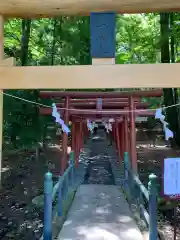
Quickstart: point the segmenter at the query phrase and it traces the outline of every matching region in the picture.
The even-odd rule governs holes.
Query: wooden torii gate
[[[110,29],[113,44],[110,48],[109,55],[101,57],[99,53],[96,52],[98,47],[101,51],[105,44],[99,41],[97,48],[92,47],[94,40],[96,42],[98,36],[99,30],[102,25],[108,25],[107,17],[101,17],[108,11],[115,11],[118,13],[167,12],[173,11],[177,12],[180,8],[180,0],[174,0],[111,0],[67,0],[62,1],[52,0],[38,0],[34,1],[24,0],[7,0],[5,1],[0,1],[0,85],[1,93],[5,89],[62,89],[79,89],[88,88],[92,89],[103,88],[137,88],[142,87],[155,88],[180,87],[179,75],[180,69],[180,64],[135,64],[131,65],[127,64],[119,65],[115,65],[115,52],[111,51],[115,48],[115,39],[113,37],[115,26],[115,13],[110,12],[110,18],[112,23]],[[33,18],[52,17],[63,15],[89,15],[91,12],[91,25],[93,34],[91,35],[92,60],[92,64],[98,66],[37,66],[17,67],[13,66],[11,59],[3,61],[4,57],[3,34],[4,36],[4,19],[15,17]],[[3,95],[0,94],[0,116],[1,120],[0,133],[0,173],[1,175],[2,149],[3,106]],[[101,25],[94,24],[96,17],[100,19]],[[111,45],[107,39],[106,47]]]

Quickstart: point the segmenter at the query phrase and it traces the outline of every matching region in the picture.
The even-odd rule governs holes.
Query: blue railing
[[[131,205],[135,200],[138,207],[140,217],[144,219],[149,229],[149,240],[157,240],[158,235],[157,218],[157,185],[156,183],[157,179],[156,175],[153,174],[149,175],[148,189],[145,187],[139,179],[137,175],[132,172],[129,159],[129,155],[126,151],[124,154],[124,190],[128,200]],[[147,203],[147,209],[149,210],[146,210],[145,203],[146,201]]]
[[[63,199],[67,199],[68,195],[69,189],[73,187],[74,181],[74,172],[75,168],[74,161],[74,153],[72,152],[71,151],[69,165],[62,176],[59,176],[59,179],[57,183],[53,186],[53,184],[52,173],[49,172],[45,174],[44,187],[44,218],[43,239],[46,240],[52,240],[52,233],[53,203],[58,195],[58,215],[60,218],[63,214]]]

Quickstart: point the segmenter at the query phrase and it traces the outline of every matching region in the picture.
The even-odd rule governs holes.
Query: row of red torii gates
[[[139,91],[113,92],[80,92],[42,91],[40,93],[40,97],[53,99],[53,102],[56,103],[57,108],[61,108],[60,112],[66,125],[68,125],[70,120],[72,123],[72,144],[71,148],[75,154],[75,165],[78,166],[79,159],[79,155],[83,146],[83,138],[89,134],[87,126],[87,119],[95,119],[100,118],[105,119],[112,118],[115,120],[112,124],[112,137],[116,147],[119,159],[122,159],[125,151],[130,153],[132,170],[137,171],[136,137],[135,120],[136,116],[152,116],[156,113],[153,111],[148,111],[149,104],[141,101],[142,97],[162,97],[162,89],[157,90]],[[68,137],[66,133],[63,133],[63,149],[60,173],[63,174],[68,164],[67,150],[68,144]],[[45,115],[51,115],[52,113],[51,108],[40,108],[40,114]],[[97,101],[98,97],[102,99],[102,110],[98,110]]]

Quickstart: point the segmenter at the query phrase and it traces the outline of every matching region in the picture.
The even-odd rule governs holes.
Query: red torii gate
[[[132,168],[136,173],[137,169],[136,142],[135,117],[138,116],[153,116],[155,111],[149,111],[145,110],[149,104],[140,102],[140,97],[158,97],[162,96],[162,90],[154,90],[152,91],[141,91],[119,92],[71,92],[49,91],[44,91],[40,92],[40,97],[45,98],[54,98],[55,102],[60,98],[65,98],[62,102],[56,104],[58,108],[62,108],[61,113],[64,117],[65,124],[68,124],[71,119],[72,123],[72,149],[75,152],[76,166],[78,165],[78,160],[81,149],[83,145],[83,141],[82,140],[84,135],[87,135],[87,124],[84,120],[88,118],[94,119],[99,118],[107,117],[111,118],[115,118],[115,123],[113,123],[112,136],[116,146],[118,152],[118,156],[122,158],[124,151],[129,151],[131,155]],[[63,154],[61,170],[61,174],[63,173],[67,165],[67,149],[68,137],[64,132],[63,137]],[[40,114],[47,115],[51,114],[52,110],[49,108],[40,108]],[[102,98],[102,111],[96,110],[97,106],[96,103],[98,98]],[[128,118],[130,123],[128,125]],[[94,107],[96,109],[90,109]],[[112,110],[105,110],[110,109]]]
[[[68,97],[78,99],[100,98],[104,98],[102,99],[109,98],[127,98],[127,99],[131,96],[134,98],[140,97],[138,98],[145,97],[161,97],[163,93],[161,88],[156,90],[138,91],[131,91],[113,92],[86,92],[80,91],[82,92],[74,91],[42,91],[40,92],[40,96],[41,98],[45,98]]]
[[[129,103],[127,102],[107,102],[103,103],[103,109],[117,109],[122,108],[122,109],[126,107],[129,107]],[[74,108],[83,109],[91,109],[96,108],[97,104],[97,102],[90,102],[86,100],[86,103],[75,103],[70,101],[70,107]],[[135,107],[139,109],[147,108],[150,105],[147,103],[141,103],[135,102]],[[56,106],[60,108],[63,108],[64,107],[64,103],[56,103]]]

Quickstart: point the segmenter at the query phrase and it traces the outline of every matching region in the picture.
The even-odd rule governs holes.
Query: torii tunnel
[[[71,92],[49,91],[40,91],[40,98],[48,98],[52,100],[60,110],[61,116],[63,116],[64,121],[67,126],[71,120],[72,124],[72,130],[71,128],[72,142],[71,147],[75,154],[75,162],[77,167],[78,165],[79,154],[83,148],[83,141],[84,137],[88,137],[89,133],[87,126],[87,119],[95,120],[98,119],[106,120],[110,118],[114,119],[112,126],[112,138],[117,150],[118,156],[121,162],[123,157],[123,152],[128,151],[131,156],[132,169],[137,173],[136,137],[135,120],[137,116],[154,116],[155,111],[151,109],[147,109],[151,106],[149,104],[141,101],[142,97],[162,97],[162,90],[154,90],[150,91],[107,92]],[[67,158],[68,137],[66,133],[63,133],[63,157],[61,163],[60,173],[63,174],[68,165]],[[40,108],[40,114],[45,115],[52,115],[52,109],[48,108]],[[101,99],[101,108],[99,108],[97,102],[100,97]]]

